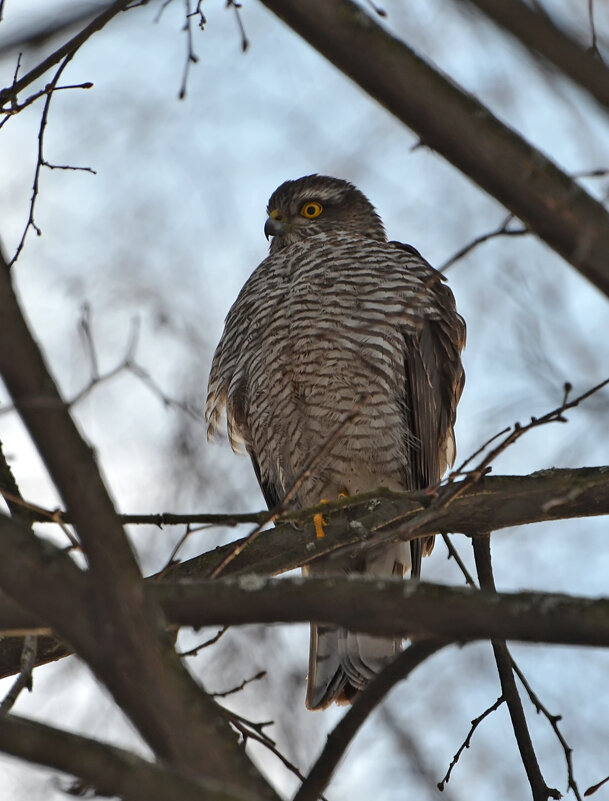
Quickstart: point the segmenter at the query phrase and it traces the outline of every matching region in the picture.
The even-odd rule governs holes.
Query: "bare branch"
[[[173,652],[160,612],[145,594],[139,568],[89,447],[74,424],[40,352],[26,324],[10,282],[8,266],[0,264],[0,373],[13,401],[71,515],[89,565],[86,578],[63,554],[63,560],[53,551],[57,572],[71,574],[69,581],[58,581],[49,569],[46,548],[33,534],[2,519],[3,548],[19,542],[19,559],[30,560],[20,571],[14,558],[0,567],[0,585],[11,597],[33,609],[34,601],[41,616],[80,653],[159,757],[191,774],[225,780],[232,786],[246,786],[264,798],[277,797],[236,744],[235,739],[215,701],[202,693]],[[37,596],[41,573],[49,583],[44,597]],[[104,638],[99,637],[99,608],[104,610]],[[81,610],[79,615],[71,614],[74,608]]]
[[[541,772],[529,731],[521,700],[515,683],[511,657],[504,639],[493,638],[492,645],[502,690],[502,696],[507,705],[512,723],[514,734],[531,789],[533,801],[543,801],[562,798],[561,793],[555,788],[550,788],[546,783]],[[490,534],[473,539],[474,555],[481,589],[493,593],[495,588],[490,551]]]
[[[280,752],[276,746],[275,742],[262,730],[273,724],[273,721],[267,721],[255,723],[231,711],[226,710],[227,716],[233,726],[240,734],[242,738],[242,744],[245,747],[249,739],[256,741],[281,761],[284,766],[298,778],[301,782],[304,781],[304,777],[299,768],[295,765]],[[322,801],[327,801],[324,796],[320,796]]]
[[[0,719],[0,750],[17,757],[80,777],[91,788],[104,795],[119,796],[126,801],[166,801],[170,798],[182,801],[243,801],[247,798],[253,801],[254,795],[235,794],[218,784],[213,785],[200,783],[159,764],[150,763],[131,752],[13,715]]]
[[[14,705],[19,695],[23,689],[32,690],[32,672],[35,665],[37,648],[37,635],[27,634],[24,639],[20,663],[20,672],[9,691],[0,704],[0,719],[7,714]]]
[[[465,565],[453,543],[449,535],[445,533],[442,533],[442,537],[448,551],[448,559],[454,559],[464,576],[466,583],[472,588],[476,589],[477,585]]]
[[[391,579],[336,576],[328,578],[285,578],[278,580],[248,575],[237,578],[186,582],[164,581],[147,582],[146,591],[150,598],[161,606],[171,626],[202,626],[264,623],[325,622],[380,636],[399,636],[433,637],[447,641],[464,642],[481,639],[494,639],[601,647],[609,647],[609,600],[537,592],[497,593],[425,583],[413,584]],[[80,573],[71,565],[68,577],[61,561],[68,559],[60,549],[45,548],[49,569],[44,584],[28,578],[15,602],[0,595],[0,635],[37,631],[43,634],[61,612],[87,603],[87,596],[79,594]],[[35,555],[17,563],[18,545],[10,540],[13,524],[0,518],[0,531],[7,541],[0,544],[0,557],[13,559],[9,564],[30,568],[37,564]],[[58,588],[67,577],[78,580],[58,597]],[[0,567],[0,583],[7,583],[6,574],[10,569]],[[71,622],[63,628],[75,627],[76,622]]]
[[[420,136],[425,145],[434,149],[508,208],[524,225],[548,244],[605,293],[609,295],[609,216],[604,208],[539,151],[493,116],[488,109],[433,68],[403,43],[385,30],[353,0],[307,0],[260,0],[271,10],[356,83]],[[601,92],[609,93],[609,80],[603,79]],[[395,75],[408,75],[408,80],[395,81]]]
[[[113,18],[131,4],[133,0],[117,0],[106,8],[77,34],[61,46],[20,79],[14,80],[11,86],[0,91],[0,107],[8,101],[17,101],[17,95],[25,88],[31,84],[54,66],[65,59],[70,60],[77,51],[93,34],[100,30]]]
[[[609,776],[597,783],[587,788],[584,793],[584,797],[590,796],[597,792],[601,787],[609,781]]]
[[[194,656],[198,655],[199,651],[216,643],[225,634],[229,627],[230,626],[222,626],[216,634],[202,643],[184,652],[180,652],[176,655],[182,657]]]
[[[594,0],[588,0],[588,13],[591,38],[591,46],[590,50],[598,60],[602,61],[603,60],[599,50],[594,16]]]
[[[233,8],[235,12],[238,28],[241,39],[241,51],[245,53],[249,46],[249,41],[247,37],[240,13],[242,5],[236,0],[226,0],[226,8]]]
[[[185,6],[185,21],[183,29],[186,34],[186,56],[181,85],[178,96],[180,100],[184,99],[186,95],[187,82],[191,64],[198,64],[199,58],[194,51],[191,18],[196,12],[191,12],[190,0],[184,0]]]
[[[458,261],[462,259],[481,244],[498,237],[505,236],[521,236],[531,233],[526,227],[514,228],[510,228],[509,226],[513,219],[513,214],[509,214],[499,227],[485,234],[479,235],[461,248],[443,264],[438,268],[439,272],[444,273]]]
[[[378,675],[371,682],[364,691],[358,694],[353,704],[327,738],[326,745],[308,775],[305,781],[294,797],[293,801],[316,801],[325,788],[345,751],[369,715],[395,684],[404,679],[425,660],[444,647],[444,643],[431,640],[415,642],[408,647]]]
[[[609,109],[609,70],[596,55],[597,49],[591,5],[589,5],[593,42],[591,50],[587,50],[560,30],[546,15],[541,15],[519,0],[470,0],[468,1],[529,49],[541,55],[595,98],[605,109]]]
[[[45,164],[43,149],[44,134],[47,123],[49,110],[55,87],[63,71],[71,59],[73,54],[68,54],[64,59],[55,74],[49,86],[49,91],[47,92],[39,127],[38,138],[38,151],[29,209],[28,219],[21,237],[14,254],[8,265],[8,270],[12,267],[18,258],[24,246],[26,238],[30,228],[33,228],[39,237],[42,233],[40,229],[36,224],[34,218],[34,212],[39,190],[39,182],[41,169]]]
[[[568,789],[573,791],[577,801],[582,801],[578,786],[574,776],[572,756],[573,750],[568,744],[560,730],[559,723],[561,716],[551,714],[532,689],[528,681],[519,667],[512,658],[512,667],[526,691],[538,714],[542,714],[548,721],[554,732],[563,750],[566,764],[567,774]]]
[[[241,691],[250,683],[263,679],[267,674],[267,670],[262,670],[248,679],[244,679],[239,685],[223,692],[209,692],[215,698],[224,698],[230,695],[232,695]]]
[[[336,576],[325,578],[306,577],[274,579],[246,574],[240,578],[182,582],[161,581],[147,584],[147,590],[162,607],[172,625],[200,626],[313,621],[339,625],[352,630],[383,636],[409,635],[461,642],[491,638],[520,641],[609,647],[609,599],[534,592],[500,593],[425,583],[413,584],[392,579]],[[31,622],[32,618],[0,606],[0,632],[11,631],[11,626]]]
[[[449,531],[474,535],[487,525],[495,530],[529,523],[593,515],[609,514],[609,467],[569,470],[549,470],[522,477],[500,476],[485,476],[475,485],[471,485],[444,507],[439,505],[429,513],[434,498],[425,491],[394,493],[384,490],[331,503],[285,516],[283,522],[270,531],[266,531],[228,566],[226,573],[232,575],[254,572],[269,575],[293,569],[346,546],[362,547],[393,539],[405,541],[436,532]],[[207,577],[224,554],[232,552],[236,544],[230,543],[168,569],[167,577]],[[327,522],[324,539],[315,539],[311,518],[314,513],[323,510]]]
[[[436,785],[440,791],[444,790],[446,785],[450,780],[451,775],[454,768],[458,762],[464,750],[470,747],[472,738],[476,730],[483,720],[499,708],[505,701],[505,697],[501,694],[495,702],[491,705],[482,713],[471,721],[471,727],[465,739],[453,757],[446,773],[442,780]]]

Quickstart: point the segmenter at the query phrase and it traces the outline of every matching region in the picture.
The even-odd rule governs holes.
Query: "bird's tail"
[[[306,704],[309,709],[324,709],[333,702],[341,704],[351,703],[359,691],[394,658],[401,649],[402,639],[370,635],[353,631],[340,627],[318,623],[311,624],[309,664]],[[406,543],[394,543],[368,557],[361,569],[363,573],[381,577],[402,576],[411,566],[410,546]],[[327,563],[318,566],[314,564],[309,567],[309,573],[326,575],[332,572]],[[417,560],[420,566],[420,547]],[[416,550],[413,556],[417,559]]]

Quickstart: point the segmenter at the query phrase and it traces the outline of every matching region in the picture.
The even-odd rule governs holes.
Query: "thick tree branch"
[[[6,608],[15,610],[20,606],[72,645],[78,654],[94,666],[98,665],[104,651],[117,642],[98,606],[99,598],[89,574],[76,566],[65,551],[39,539],[26,527],[4,516],[0,516],[0,586],[13,600],[6,603]],[[223,711],[191,682],[183,682],[182,695],[173,701],[172,694],[176,693],[175,672],[185,673],[173,651],[170,664],[174,669],[172,674],[162,665],[156,667],[159,682],[165,677],[175,683],[163,697],[156,696],[148,701],[154,708],[161,702],[169,717],[160,733],[180,742],[184,737],[172,729],[179,724],[190,730],[190,736],[196,738],[189,749],[207,752],[199,762],[194,762],[191,754],[186,765],[175,758],[175,767],[191,775],[203,775],[207,780],[220,781],[228,787],[246,789],[257,798],[276,798],[237,745],[236,739],[230,732]],[[107,657],[109,663],[117,663],[122,670],[135,671],[132,681],[147,680],[145,665],[130,665],[122,655],[111,652]],[[139,698],[124,705],[127,712],[132,713],[134,703],[144,705],[144,700]],[[159,739],[158,728],[146,737],[156,746]],[[149,726],[161,726],[150,712]],[[158,601],[146,593],[147,601],[156,607]],[[145,712],[136,711],[135,719],[140,723]],[[110,671],[99,669],[98,674],[104,680]],[[195,707],[189,712],[183,707],[187,701]],[[112,688],[116,680],[111,674],[108,683]],[[148,659],[156,659],[155,651],[151,649]],[[208,759],[216,760],[216,764],[207,763]],[[229,752],[218,755],[221,748]],[[124,685],[129,687],[130,675]],[[210,712],[205,707],[214,705]]]
[[[273,530],[265,532],[228,565],[227,573],[237,576],[254,572],[267,575],[287,571],[342,546],[356,547],[374,539],[374,528],[391,520],[400,521],[401,527],[396,536],[410,536],[409,531],[414,530],[418,535],[439,530],[466,531],[479,530],[485,522],[497,528],[545,520],[609,513],[609,467],[570,470],[549,470],[522,477],[486,477],[457,498],[445,509],[439,509],[437,518],[427,519],[425,528],[408,527],[434,498],[426,493],[383,493],[340,501],[323,508],[328,522],[325,539],[317,540],[304,516],[298,528],[293,521],[281,523]],[[232,543],[167,569],[163,574],[169,578],[204,578],[235,547]],[[25,632],[39,629],[43,620],[0,595],[0,630]],[[166,523],[192,521],[228,523],[227,515],[154,515],[150,516],[122,516],[127,519],[143,522]],[[0,639],[0,676],[12,675],[18,670],[20,646],[14,638]],[[39,643],[38,665],[60,658],[71,651],[65,646],[45,636]],[[257,522],[264,512],[250,516]],[[249,515],[233,517],[250,520]]]
[[[486,476],[450,502],[447,507],[437,506],[433,514],[428,514],[428,507],[445,493],[454,492],[455,483],[439,489],[436,496],[425,491],[394,493],[383,490],[285,516],[286,521],[264,533],[243,551],[227,566],[226,576],[254,572],[266,575],[275,574],[296,568],[341,547],[350,546],[360,547],[367,542],[377,543],[384,537],[404,540],[440,531],[456,532],[474,535],[485,528],[498,529],[543,521],[609,514],[609,466],[592,468],[543,470],[528,476]],[[231,543],[170,568],[164,575],[175,577],[207,577],[237,544]],[[324,539],[315,539],[311,522],[312,511],[322,511],[328,522]],[[420,522],[422,514],[426,515],[424,525]]]
[[[483,189],[501,202],[541,238],[609,296],[609,216],[603,207],[538,150],[491,114],[488,109],[419,57],[405,44],[390,34],[351,0],[260,0],[272,11],[369,94],[420,136],[424,144],[436,150]]]
[[[73,565],[61,564],[61,570],[71,572],[69,588],[77,598],[87,595],[85,606],[68,604],[74,597],[57,581],[55,598],[49,592],[49,608],[39,610],[58,634],[75,648],[97,674],[158,756],[192,775],[225,781],[232,786],[245,786],[265,797],[276,797],[272,790],[252,766],[215,702],[201,691],[175,656],[171,642],[164,634],[165,623],[159,608],[145,594],[141,574],[98,469],[92,451],[75,426],[22,315],[5,264],[0,263],[0,372],[11,397],[72,517],[90,568],[86,577]],[[12,550],[18,549],[20,541],[27,541],[28,559],[41,563],[44,569],[32,570],[29,578],[10,561],[0,568],[2,589],[15,600],[33,609],[24,593],[24,585],[48,575],[43,544],[20,526]]]
[[[439,526],[450,531],[468,533],[476,528],[476,521],[491,520],[494,529],[558,519],[609,514],[609,466],[587,468],[547,469],[525,476],[486,476],[443,511]],[[269,518],[269,511],[238,513],[197,513],[119,514],[119,520],[125,525],[151,525],[160,527],[176,525],[202,525],[235,526],[247,523],[259,525]],[[407,519],[430,504],[434,496],[424,491],[393,493],[383,491],[323,505],[324,512],[339,514],[336,510],[354,508],[359,509],[363,505],[374,505],[380,521],[385,523],[395,512],[397,508],[388,506],[388,498],[392,499]],[[28,514],[33,521],[51,523],[63,522],[69,525],[72,521],[69,513],[61,510],[46,510],[28,502]],[[312,510],[281,514],[274,533],[286,535],[295,530],[293,524],[301,522],[306,515],[312,515]],[[343,518],[337,515],[335,528],[344,527]],[[213,553],[217,559],[224,549],[219,549]]]
[[[152,600],[161,605],[171,625],[199,627],[214,625],[234,625],[255,623],[324,622],[378,635],[412,635],[459,642],[491,638],[545,643],[609,647],[609,598],[591,598],[536,592],[501,593],[362,576],[344,576],[271,579],[253,575],[236,578],[186,582],[165,581],[148,583],[147,590]],[[51,579],[38,586],[32,578],[24,589],[22,606],[0,599],[0,634],[33,631],[48,631],[49,617],[44,614],[45,604],[52,603],[52,592],[66,598],[63,604],[86,603],[86,597],[80,600],[69,588],[60,593]],[[0,542],[0,559],[15,555],[14,542],[7,546]],[[0,534],[4,537],[13,537],[9,527],[0,518]],[[61,552],[57,550],[56,559],[62,559]],[[26,564],[19,559],[19,568]]]
[[[554,25],[548,16],[543,15],[519,0],[467,0],[474,6],[529,49],[541,55],[593,96],[605,109],[609,110],[609,69],[590,50],[583,47]]]
[[[609,598],[595,599],[557,594],[526,592],[499,594],[465,588],[359,576],[320,578],[263,579],[257,576],[243,576],[236,579],[225,579],[208,582],[161,582],[149,586],[149,590],[163,607],[172,624],[198,627],[203,625],[313,621],[336,624],[352,629],[380,635],[413,635],[462,642],[474,639],[497,639],[609,647]]]
[[[217,785],[200,784],[166,767],[141,759],[131,752],[81,736],[13,715],[0,719],[0,750],[22,759],[40,764],[78,777],[99,794],[107,796],[118,796],[125,801],[166,801],[173,798],[182,801],[243,801],[257,797],[247,793],[233,794]]]

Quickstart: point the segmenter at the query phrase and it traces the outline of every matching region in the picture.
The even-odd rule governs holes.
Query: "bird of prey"
[[[346,180],[316,174],[283,183],[270,197],[264,233],[272,238],[269,254],[247,280],[226,318],[224,331],[213,357],[205,414],[210,438],[218,428],[224,411],[232,449],[248,451],[268,508],[277,507],[289,491],[292,505],[303,509],[343,494],[352,495],[384,487],[394,490],[413,490],[436,485],[455,458],[454,423],[465,376],[459,355],[465,343],[465,326],[442,275],[432,268],[412,246],[387,240],[382,220],[364,194]],[[401,648],[401,639],[374,636],[319,623],[311,625],[309,668],[306,704],[311,710],[351,701]],[[386,543],[360,557],[342,554],[323,557],[307,566],[307,574],[326,575],[355,572],[387,577],[419,576],[421,557],[432,551],[433,537],[408,543]]]

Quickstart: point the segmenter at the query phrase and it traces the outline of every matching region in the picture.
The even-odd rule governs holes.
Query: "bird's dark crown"
[[[272,252],[318,233],[344,231],[380,241],[386,241],[384,227],[374,207],[362,192],[348,181],[324,175],[313,174],[296,180],[289,180],[280,185],[271,196],[267,208],[267,213],[277,223],[271,247]],[[320,204],[322,211],[313,218],[307,218],[303,211],[308,203]]]

